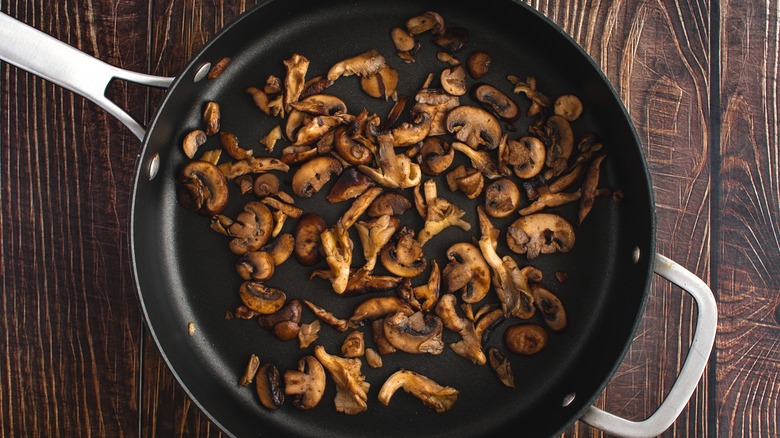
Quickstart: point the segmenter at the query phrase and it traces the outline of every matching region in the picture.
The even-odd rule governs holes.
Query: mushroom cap
[[[535,324],[525,324],[521,323],[508,327],[504,333],[504,338],[507,348],[514,353],[525,355],[532,355],[537,353],[543,349],[547,344],[548,336],[545,330],[541,327]]]
[[[475,79],[479,79],[486,75],[492,62],[492,57],[487,52],[481,51],[475,51],[467,58],[467,66],[469,74]]]
[[[384,321],[384,334],[388,341],[397,349],[406,352],[416,354],[420,353],[441,354],[444,346],[442,340],[443,325],[440,318],[432,313],[424,314],[419,312],[409,315],[404,312],[397,312],[386,317]]]
[[[547,254],[557,252],[567,253],[572,248],[575,242],[575,235],[574,230],[570,223],[560,216],[552,213],[535,213],[518,219],[509,226],[507,233],[507,242],[510,249],[518,254],[526,254],[529,260],[534,258],[541,254]]]
[[[294,173],[292,181],[292,188],[294,193],[301,197],[310,197],[317,192],[329,181],[333,174],[340,174],[343,169],[340,161],[335,158],[327,156],[318,156],[305,163]]]
[[[229,193],[226,179],[223,173],[213,164],[203,161],[192,161],[185,166],[181,173],[182,186],[179,190],[179,202],[186,208],[206,216],[213,216],[222,212],[227,205]]]
[[[315,213],[306,213],[299,218],[294,231],[295,242],[293,253],[298,263],[304,266],[310,266],[316,264],[322,257],[320,253],[321,240],[320,235],[327,227],[326,223],[320,216]]]
[[[539,284],[535,284],[531,287],[534,299],[534,303],[539,311],[546,325],[552,330],[556,332],[563,331],[567,325],[567,317],[565,309],[560,299],[552,292]]]
[[[501,128],[497,119],[492,115],[483,109],[467,105],[461,105],[451,110],[448,114],[446,120],[446,128],[450,133],[454,133],[456,138],[468,144],[471,148],[476,149],[481,145],[485,145],[489,149],[494,149],[499,146],[501,135]]]
[[[446,285],[445,292],[452,293],[462,289],[462,300],[467,303],[476,303],[483,299],[490,289],[491,276],[490,268],[478,247],[466,242],[453,244],[447,251],[447,256],[450,261],[444,269],[442,274]]]

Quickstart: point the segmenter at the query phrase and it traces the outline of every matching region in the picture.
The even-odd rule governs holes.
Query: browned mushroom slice
[[[219,133],[220,140],[220,144],[225,151],[233,158],[237,160],[242,160],[253,156],[253,152],[251,149],[243,149],[239,147],[238,140],[236,136],[232,133],[223,131]]]
[[[463,153],[471,160],[472,165],[486,177],[492,179],[497,179],[509,173],[507,172],[501,172],[495,162],[487,151],[479,151],[474,149],[465,143],[453,142],[452,144],[452,148]]]
[[[359,196],[367,190],[375,185],[374,181],[366,175],[358,171],[353,167],[349,167],[344,171],[331,188],[326,198],[329,203],[336,203],[348,200]]]
[[[246,194],[252,191],[253,185],[253,180],[251,175],[244,175],[234,179],[234,181],[238,186],[241,194]]]
[[[282,154],[280,158],[281,162],[289,166],[297,165],[308,161],[320,155],[321,155],[317,147],[309,146],[298,146],[293,145],[286,147],[282,150]]]
[[[226,178],[218,168],[212,164],[204,161],[191,161],[182,170],[180,179],[182,184],[179,190],[178,200],[185,208],[207,216],[213,216],[222,212],[227,204],[229,193]]]
[[[299,300],[292,300],[283,307],[277,311],[271,314],[262,314],[258,319],[259,325],[265,329],[271,331],[274,336],[282,341],[290,341],[297,338],[300,328],[299,324],[301,318],[302,306]]]
[[[327,75],[328,80],[334,81],[343,76],[348,76],[355,75],[363,77],[376,73],[386,64],[385,58],[374,49],[372,49],[357,56],[343,60],[335,64],[329,71]]]
[[[230,63],[231,59],[230,57],[224,57],[212,66],[207,75],[207,79],[215,79],[221,75]]]
[[[550,141],[546,156],[546,165],[554,170],[556,176],[561,173],[567,168],[567,163],[573,151],[574,140],[571,126],[567,120],[561,116],[553,115],[548,118],[545,125],[548,133],[548,138]]]
[[[410,158],[402,154],[396,155],[394,151],[394,140],[392,134],[386,133],[378,136],[379,148],[376,159],[378,170],[364,165],[359,166],[360,170],[368,175],[377,182],[385,187],[396,188],[408,188],[416,186],[420,183],[422,173],[418,164],[412,162]]]
[[[289,166],[278,159],[266,157],[251,157],[246,159],[230,163],[223,163],[218,166],[219,170],[223,173],[226,178],[232,179],[242,175],[253,173],[261,173],[276,170],[284,172],[289,171]]]
[[[546,325],[552,330],[556,332],[563,331],[567,325],[567,317],[565,309],[559,298],[552,292],[539,284],[535,284],[531,287],[534,298],[534,302]]]
[[[377,297],[369,298],[360,303],[354,310],[352,315],[349,319],[350,323],[357,324],[367,320],[372,320],[385,317],[392,314],[399,313],[410,315],[414,313],[411,307],[402,299],[394,296]]]
[[[414,57],[419,50],[421,46],[420,42],[415,40],[413,35],[412,35],[406,30],[400,27],[391,28],[391,36],[397,55],[407,63],[411,63],[415,61]]]
[[[294,140],[298,129],[305,124],[308,123],[312,116],[335,115],[347,113],[347,108],[343,100],[335,96],[327,94],[316,94],[307,97],[296,103],[291,104],[293,108],[288,115],[285,127],[285,135],[289,140]]]
[[[554,113],[563,117],[570,122],[572,122],[579,118],[583,110],[583,106],[581,100],[575,95],[567,94],[558,97],[554,104]]]
[[[303,410],[308,410],[316,407],[324,394],[326,383],[326,378],[324,369],[319,361],[314,356],[306,356],[299,360],[297,370],[289,370],[284,372],[284,389],[285,395],[294,395],[293,404],[296,408]]]
[[[454,150],[448,142],[438,137],[426,137],[420,152],[422,159],[420,166],[423,173],[433,176],[440,174],[444,171],[451,165],[454,158]]]
[[[398,71],[388,65],[384,65],[375,73],[365,76],[361,78],[361,88],[371,97],[388,99],[395,95],[398,82]]]
[[[381,357],[379,353],[370,347],[365,349],[365,355],[366,363],[372,368],[380,368],[384,365]]]
[[[582,196],[578,216],[578,223],[581,224],[590,212],[594,204],[600,172],[600,166],[606,156],[603,154],[595,157],[589,166],[585,176],[582,188]]]
[[[504,339],[508,349],[515,353],[525,355],[532,355],[537,353],[543,349],[547,344],[548,336],[543,328],[534,324],[517,324],[507,328],[504,334]]]
[[[566,192],[552,193],[547,186],[542,186],[537,189],[538,197],[532,204],[517,211],[523,216],[539,212],[546,208],[559,206],[581,199],[581,190],[571,193]]]
[[[483,51],[476,51],[471,54],[467,60],[468,73],[475,79],[480,79],[488,73],[493,58],[487,53]]]
[[[335,329],[340,332],[346,331],[350,326],[349,321],[335,317],[334,315],[323,308],[316,305],[310,301],[304,299],[304,304],[310,309],[315,316]]]
[[[291,104],[298,101],[304,86],[306,73],[309,65],[309,60],[302,55],[295,53],[288,59],[283,61],[287,72],[284,80],[283,101],[284,111],[288,113],[292,109]]]
[[[326,224],[320,216],[314,213],[306,213],[299,218],[294,233],[295,240],[294,251],[294,255],[299,264],[306,266],[310,266],[315,264],[321,259],[320,250],[320,235],[326,228]]]
[[[369,271],[374,269],[378,255],[381,250],[390,240],[400,225],[400,221],[396,217],[389,215],[384,215],[367,222],[360,222],[354,223],[358,233],[366,262],[362,269]]]
[[[484,145],[489,149],[494,149],[498,147],[501,139],[501,130],[499,122],[496,118],[486,111],[476,107],[463,105],[451,110],[448,114],[446,120],[446,127],[449,132],[454,134],[456,138],[468,144],[471,148],[476,150],[480,145]]]
[[[443,89],[448,93],[452,95],[459,96],[466,94],[467,88],[465,78],[465,69],[461,64],[452,68],[444,69],[440,75],[440,81]]]
[[[379,352],[379,354],[383,355],[393,353],[397,351],[387,339],[384,334],[384,319],[377,319],[372,322],[372,337],[376,346]],[[410,309],[410,315],[412,312]]]
[[[465,303],[475,303],[481,301],[486,295],[490,289],[491,280],[490,269],[478,248],[467,242],[453,244],[447,251],[447,257],[450,261],[443,270],[443,275],[446,293],[452,293],[458,291],[462,291],[461,297]]]
[[[387,215],[399,216],[406,212],[411,206],[411,202],[403,195],[396,191],[385,191],[376,198],[371,204],[366,212],[368,216],[375,218],[380,216]]]
[[[417,35],[431,30],[434,35],[442,34],[446,29],[443,18],[437,12],[428,11],[421,15],[409,19],[406,23],[406,28],[410,34]]]
[[[361,372],[362,362],[358,359],[348,359],[328,354],[322,346],[316,346],[314,350],[315,356],[329,373],[335,382],[337,391],[335,401],[335,406],[337,411],[352,415],[365,411],[367,408],[367,393],[371,384],[365,381],[365,377]]]
[[[240,277],[245,280],[265,281],[269,279],[273,276],[275,264],[272,256],[268,252],[262,251],[250,251],[243,255],[236,265],[236,270]]]
[[[499,167],[512,166],[515,174],[518,178],[528,179],[532,178],[539,174],[543,168],[545,163],[546,150],[542,141],[535,137],[530,136],[526,136],[517,140],[509,139],[499,147]]]
[[[284,395],[282,379],[278,369],[275,364],[269,362],[259,368],[256,375],[256,391],[261,404],[266,408],[274,410],[282,406],[284,402]]]
[[[255,251],[259,249],[270,240],[272,231],[274,226],[274,219],[269,209],[263,204],[259,202],[249,202],[244,207],[243,211],[239,213],[236,219],[228,228],[228,234],[234,238],[229,245],[230,250],[235,253],[240,255],[250,251]]]
[[[431,179],[424,183],[425,207],[426,213],[424,226],[418,236],[418,240],[421,246],[427,242],[434,236],[451,226],[456,226],[465,231],[470,230],[471,226],[468,222],[461,219],[465,214],[465,211],[456,206],[449,201],[438,196],[435,180]]]
[[[421,142],[428,134],[432,125],[432,119],[430,114],[422,112],[416,116],[413,123],[406,122],[391,130],[394,141],[394,146],[409,146]]]
[[[216,166],[220,160],[222,149],[216,149],[208,150],[204,151],[199,160],[210,163]]]
[[[434,309],[439,298],[441,280],[441,276],[438,264],[435,260],[432,260],[431,265],[431,271],[427,283],[413,288],[412,291],[412,295],[414,299],[420,306],[420,311],[429,312]]]
[[[422,246],[414,237],[414,231],[408,228],[404,227],[396,235],[397,242],[386,245],[380,254],[380,259],[383,265],[388,271],[397,276],[411,278],[416,276],[423,272],[427,265],[427,261],[423,252]]]
[[[251,96],[256,107],[257,107],[264,113],[268,115],[272,114],[271,113],[270,104],[270,99],[267,93],[262,90],[255,87],[248,87],[245,92]]]
[[[273,152],[273,150],[277,141],[282,139],[282,133],[281,126],[277,125],[264,137],[258,141],[266,147],[266,151]]]
[[[501,382],[506,386],[510,388],[515,388],[514,375],[509,361],[502,351],[494,347],[490,347],[488,350],[489,361],[492,368]]]
[[[465,318],[460,317],[457,313],[456,306],[457,298],[451,294],[445,294],[440,299],[435,311],[440,317],[445,327],[456,332],[461,336],[461,340],[457,342],[449,344],[451,349],[457,354],[473,362],[474,364],[481,365],[485,364],[487,359],[482,350],[482,343],[481,338],[477,333],[473,322]]]
[[[332,116],[328,115],[317,116],[308,120],[305,124],[298,129],[295,135],[294,145],[307,145],[315,143],[319,141],[339,126],[349,123],[353,120],[354,116],[343,114],[337,114]]]
[[[304,88],[301,94],[300,98],[304,99],[313,95],[319,94],[332,85],[333,85],[333,81],[330,80],[326,77],[321,76],[317,76],[308,80],[304,83]]]
[[[276,94],[281,93],[283,89],[281,80],[277,76],[269,75],[264,86],[263,91],[269,94]]]
[[[299,347],[303,349],[308,347],[319,339],[319,332],[321,328],[321,324],[319,320],[315,320],[311,323],[307,324],[301,324],[298,334]]]
[[[239,289],[239,293],[241,300],[246,307],[255,312],[264,315],[272,314],[282,308],[286,299],[286,295],[279,289],[268,287],[259,282],[248,281],[241,284]]]
[[[240,381],[240,386],[247,386],[254,381],[254,379],[260,365],[259,359],[255,354],[251,354],[250,358],[244,373]]]
[[[336,158],[321,156],[316,157],[302,165],[294,174],[292,180],[292,188],[294,193],[301,197],[310,197],[321,189],[330,179],[335,174],[337,175],[341,173],[343,168],[341,164]]]
[[[192,131],[186,135],[182,143],[182,149],[187,157],[191,159],[194,158],[198,148],[206,142],[206,133],[202,130],[197,129]]]
[[[373,158],[373,154],[376,148],[374,144],[368,139],[359,133],[351,134],[352,127],[338,127],[334,133],[334,148],[338,155],[348,163],[354,166],[365,165],[370,163]]]
[[[529,261],[541,254],[547,254],[557,252],[567,253],[573,247],[575,240],[575,234],[571,225],[563,218],[555,214],[547,213],[537,213],[522,217],[509,226],[507,233],[507,242],[511,250],[520,254],[526,254]]]
[[[573,165],[567,173],[565,173],[550,183],[548,187],[550,193],[560,193],[576,183],[586,172],[587,168],[587,164],[584,160]]]
[[[253,191],[259,198],[263,198],[274,195],[279,191],[279,181],[278,177],[270,173],[265,173],[257,176],[254,181],[253,186]]]
[[[443,325],[439,317],[430,313],[426,315],[420,312],[409,315],[404,312],[397,312],[386,317],[384,321],[384,333],[389,342],[397,349],[408,353],[437,355],[442,353],[444,346],[442,340]]]
[[[442,413],[450,409],[457,400],[459,392],[455,388],[442,386],[431,379],[414,372],[406,370],[399,370],[388,378],[380,389],[378,397],[379,401],[386,406],[389,405],[390,400],[394,393],[400,388],[418,398],[426,405],[434,409],[438,413]]]
[[[348,334],[341,346],[341,352],[343,357],[350,358],[362,357],[365,353],[365,344],[363,331],[355,330]]]
[[[446,124],[447,116],[450,111],[460,105],[459,97],[446,93],[443,89],[438,89],[422,88],[415,96],[415,104],[412,110],[413,115],[423,112],[429,113],[432,117],[431,131],[427,135],[434,136],[448,133]]]
[[[516,210],[520,201],[520,191],[516,184],[511,179],[505,178],[501,178],[490,183],[485,190],[485,210],[488,215],[495,218],[504,218],[508,216]]]
[[[360,195],[358,197],[352,204],[348,210],[341,216],[337,223],[337,227],[348,230],[368,208],[369,206],[378,196],[382,191],[382,189],[378,187],[372,187]]]
[[[502,92],[493,86],[486,84],[480,84],[472,87],[471,92],[472,97],[493,113],[505,120],[510,121],[514,121],[519,117],[520,113],[518,106],[507,96]]]
[[[524,93],[532,102],[532,103],[527,113],[528,117],[533,117],[540,113],[542,108],[549,107],[550,101],[548,97],[537,90],[537,83],[535,77],[528,77],[525,82],[517,82],[513,83],[514,86],[513,93]]]
[[[484,179],[483,174],[476,169],[470,166],[466,166],[461,164],[447,174],[445,179],[451,191],[459,190],[465,194],[469,199],[473,199],[477,197],[481,194],[484,187]]]
[[[205,133],[208,135],[214,135],[218,133],[220,129],[220,107],[218,103],[214,102],[207,102],[204,108],[203,117],[205,128]]]
[[[434,42],[440,47],[451,52],[459,51],[468,41],[470,35],[468,29],[461,27],[448,27],[444,32],[434,37]]]
[[[321,245],[327,263],[332,273],[331,284],[334,292],[339,295],[344,293],[348,284],[352,257],[353,243],[346,229],[338,226],[324,230],[320,235]]]

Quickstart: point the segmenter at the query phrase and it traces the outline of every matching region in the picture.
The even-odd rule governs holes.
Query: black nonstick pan
[[[274,1],[264,2],[236,20],[210,41],[174,80],[131,73],[106,66],[5,16],[0,16],[0,58],[81,93],[116,115],[143,140],[135,177],[131,214],[131,258],[140,302],[149,327],[168,366],[195,403],[226,433],[237,436],[475,436],[502,433],[526,436],[551,436],[580,419],[615,435],[652,436],[666,430],[686,404],[701,375],[714,340],[716,312],[711,292],[701,280],[655,252],[655,217],[652,187],[640,144],[627,113],[607,80],[581,48],[547,19],[525,5],[511,1],[473,3],[401,1]],[[545,284],[560,296],[569,314],[568,328],[561,333],[550,333],[549,346],[535,356],[508,355],[517,377],[517,389],[503,387],[488,366],[477,366],[447,349],[439,356],[396,353],[385,356],[381,369],[362,368],[370,387],[367,411],[354,416],[337,413],[333,407],[334,385],[330,380],[322,402],[311,411],[301,412],[288,403],[275,412],[261,407],[252,388],[237,385],[251,354],[256,354],[262,363],[273,361],[281,370],[294,369],[299,359],[313,350],[277,340],[253,320],[225,319],[241,302],[237,291],[241,282],[234,269],[237,257],[228,250],[227,239],[209,229],[209,219],[186,210],[177,201],[179,173],[189,160],[179,147],[186,133],[201,126],[205,102],[217,101],[222,109],[222,129],[233,132],[247,148],[282,121],[260,113],[244,90],[250,86],[262,86],[269,74],[284,78],[283,60],[298,52],[311,60],[308,77],[326,73],[335,62],[376,48],[399,73],[398,93],[413,96],[429,73],[444,69],[430,35],[419,35],[422,46],[415,63],[406,64],[396,56],[388,30],[428,10],[436,10],[449,26],[467,27],[471,38],[455,56],[463,60],[474,50],[488,51],[493,59],[488,75],[480,79],[512,94],[506,75],[537,78],[539,89],[550,97],[570,93],[580,96],[586,111],[572,126],[576,135],[593,130],[607,150],[600,185],[623,192],[622,203],[601,196],[585,222],[576,227],[576,243],[570,253],[543,255],[531,262],[544,272]],[[645,422],[630,422],[591,407],[626,352],[640,318],[653,271],[683,287],[699,304],[697,332],[680,378],[659,411]],[[400,369],[410,369],[461,391],[453,408],[439,415],[406,393],[397,393],[388,407],[380,404],[375,397],[386,377]],[[313,268],[302,268],[293,260],[279,266],[268,284],[284,290],[289,298],[307,299],[345,318],[364,297],[337,298],[326,281],[307,278]],[[170,86],[158,111],[146,130],[104,97],[105,86],[114,77],[155,86]],[[471,231],[449,228],[426,244],[425,253],[445,264],[444,255],[450,244],[480,238],[475,202],[446,188],[442,178],[438,185],[439,194],[466,210]],[[384,118],[392,103],[366,97],[354,76],[340,79],[325,92],[340,96],[354,115],[364,106]],[[349,204],[329,204],[317,196],[295,202],[306,211],[316,211],[332,226]],[[338,353],[344,335],[324,326],[319,342],[331,354]],[[514,218],[493,221],[502,232],[498,254],[512,255],[522,267],[530,262],[507,249],[504,231]],[[231,182],[232,201],[223,214],[234,218],[252,195],[241,196]],[[500,324],[485,345],[504,348],[500,333],[520,320],[510,318]],[[230,56],[228,68],[216,79],[204,78],[209,65]],[[528,131],[528,118],[520,117],[509,134],[518,137]],[[423,222],[412,209],[402,219],[406,225],[419,230]],[[574,222],[576,204],[553,209]],[[529,103],[523,96],[511,95],[525,111]],[[217,138],[210,138],[203,149],[219,148]],[[565,272],[570,280],[557,282],[555,272]],[[278,173],[285,187],[292,175]],[[455,333],[447,333],[444,341],[456,342]],[[290,232],[296,223],[290,219],[283,229]],[[315,319],[307,309],[302,322]],[[255,155],[266,154],[258,144]]]

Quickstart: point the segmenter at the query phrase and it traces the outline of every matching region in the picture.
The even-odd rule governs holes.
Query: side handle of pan
[[[77,93],[87,98],[104,109],[128,127],[142,141],[145,134],[145,128],[121,108],[105,96],[106,88],[113,79],[121,79],[144,85],[167,88],[172,82],[174,78],[161,77],[134,72],[111,66],[5,14],[0,12],[0,59]]]
[[[654,269],[655,273],[677,285],[693,297],[697,305],[698,313],[696,328],[690,350],[677,379],[666,398],[656,411],[644,421],[636,422],[628,420],[594,407],[590,407],[582,418],[585,423],[613,435],[641,438],[657,436],[670,427],[687,404],[703,373],[714,343],[717,326],[717,309],[714,295],[706,284],[691,272],[664,256],[656,254]]]

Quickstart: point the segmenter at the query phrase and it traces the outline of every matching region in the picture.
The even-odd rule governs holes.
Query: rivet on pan
[[[159,153],[156,153],[152,158],[149,164],[149,180],[150,180],[154,179],[158,172],[160,163],[159,162]]]
[[[637,246],[635,246],[632,253],[632,260],[635,264],[639,262],[641,256],[641,252],[639,247]]]
[[[562,403],[562,407],[566,407],[570,405],[575,399],[576,398],[576,394],[575,393],[571,393],[564,396]]]
[[[211,67],[211,63],[206,62],[197,71],[193,79],[193,82],[198,82],[204,78],[205,78],[209,71]]]

